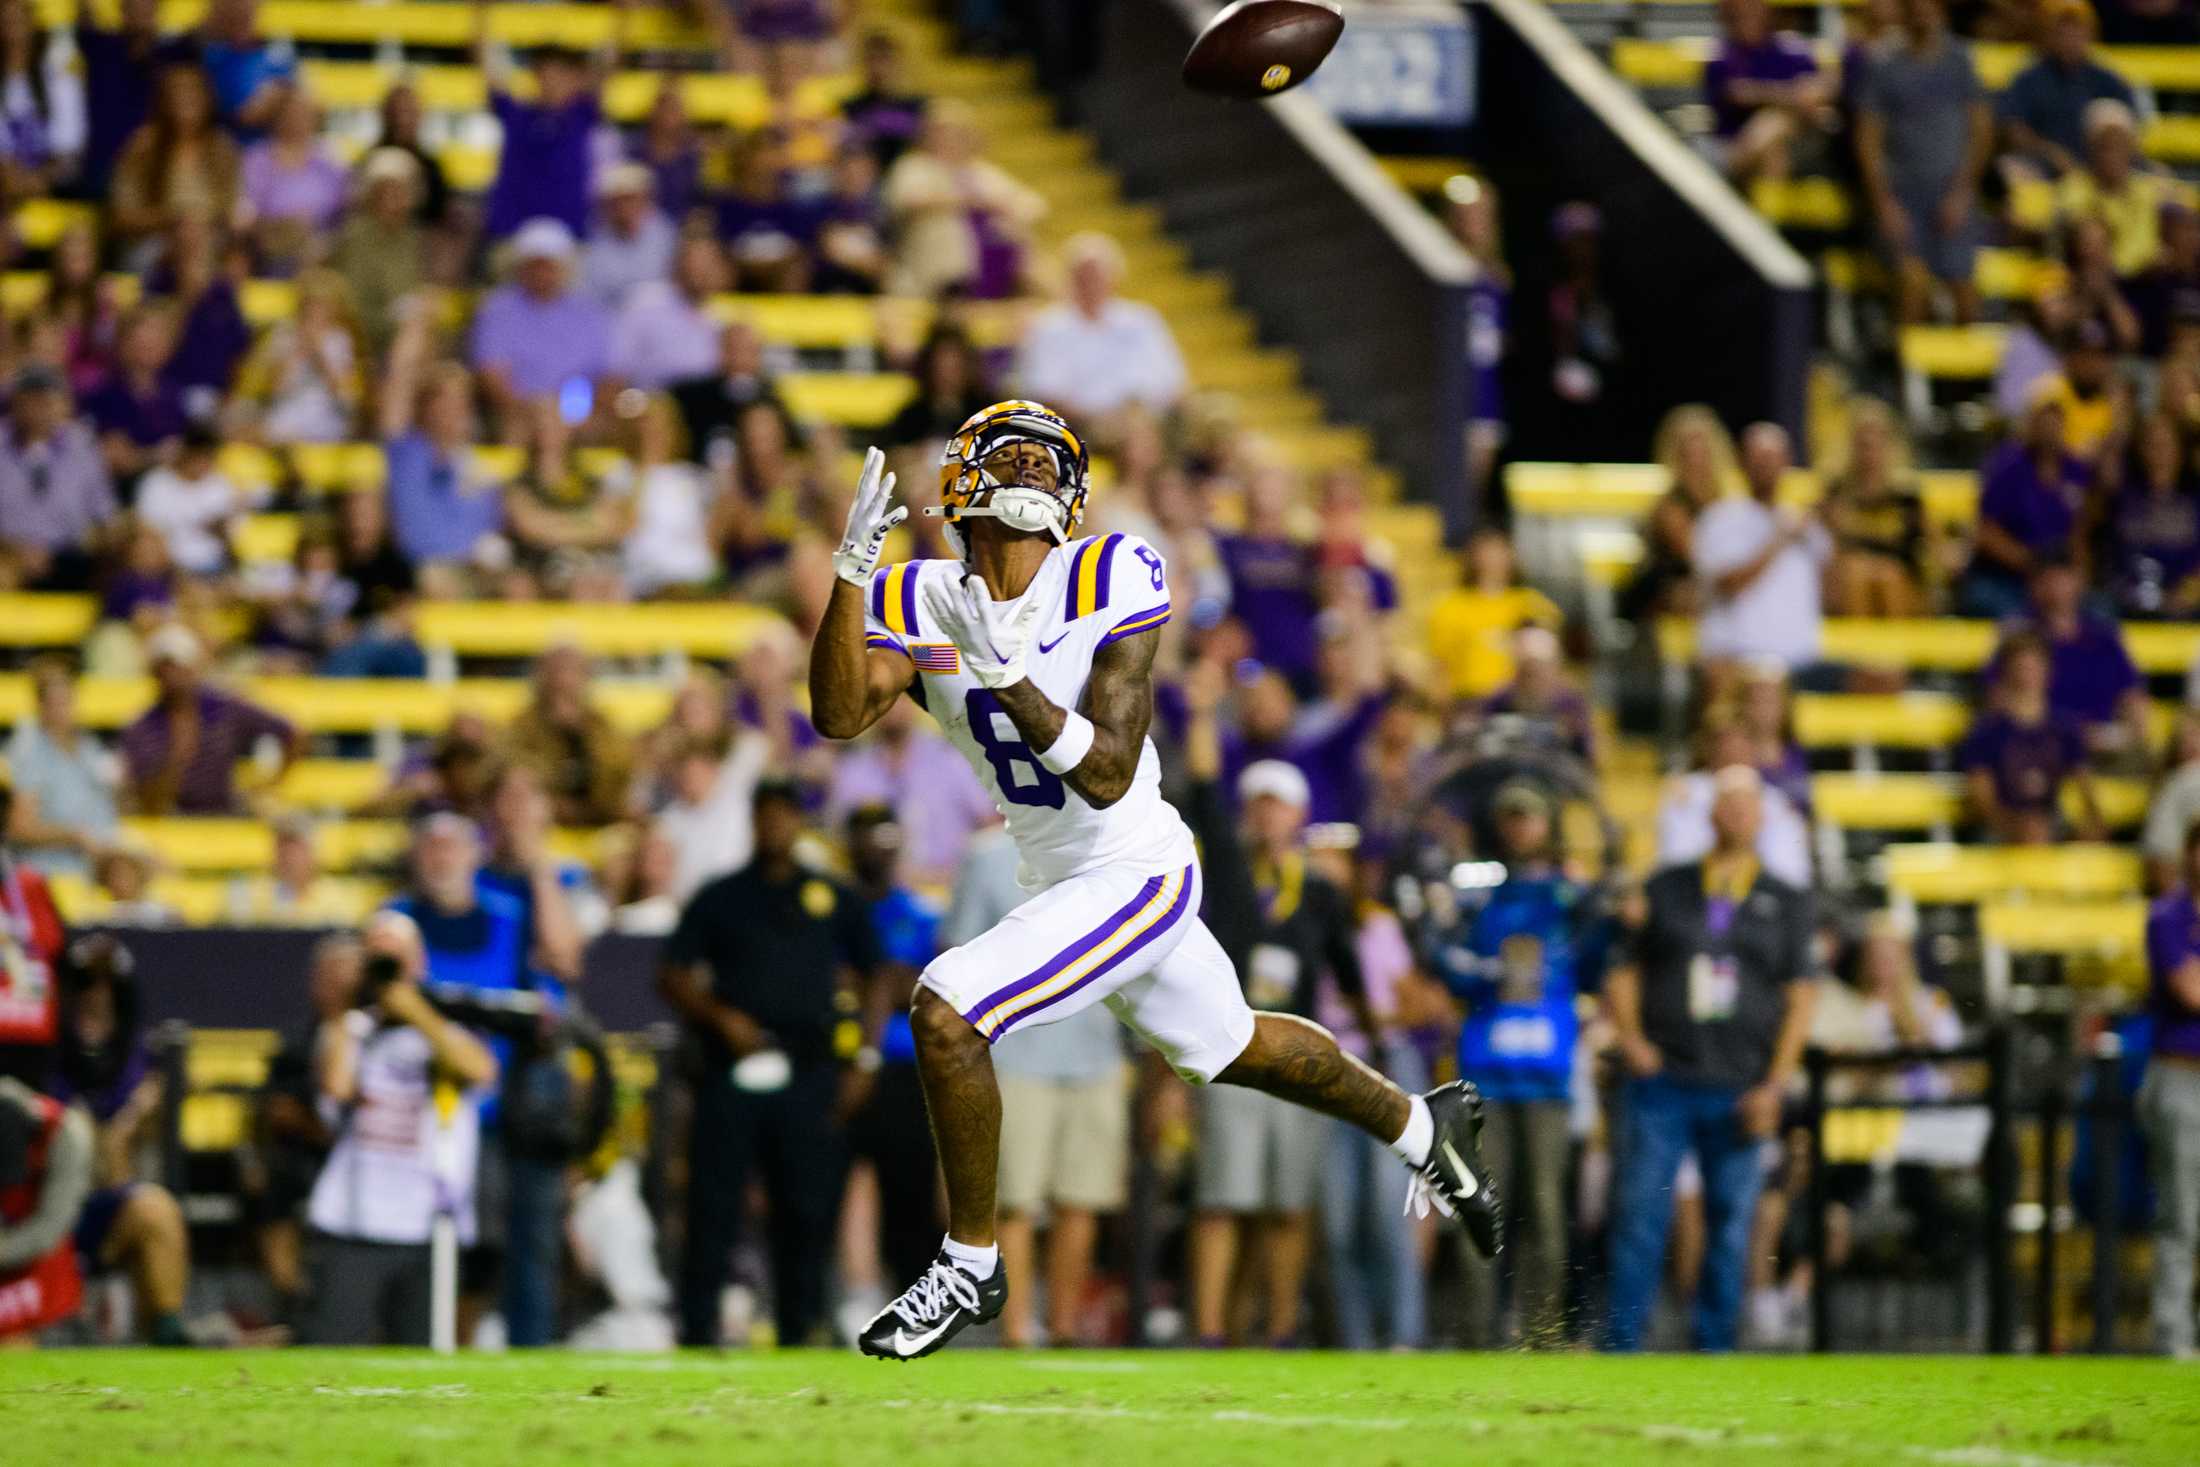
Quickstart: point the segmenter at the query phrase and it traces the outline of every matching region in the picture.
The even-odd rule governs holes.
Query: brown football
[[[1342,14],[1335,6],[1312,0],[1235,0],[1214,17],[1195,40],[1182,65],[1182,79],[1191,89],[1221,96],[1253,100],[1276,95],[1305,81],[1330,53],[1345,26]]]

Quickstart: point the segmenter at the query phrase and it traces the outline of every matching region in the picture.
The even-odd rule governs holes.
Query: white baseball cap
[[[540,259],[554,260],[561,263],[571,260],[577,246],[573,234],[563,222],[549,217],[538,217],[525,222],[512,238],[511,249],[514,260],[522,263]]]
[[[1305,810],[1310,802],[1310,788],[1304,773],[1294,765],[1283,760],[1270,759],[1257,761],[1245,768],[1238,781],[1237,794],[1241,804],[1248,804],[1256,798],[1264,796],[1274,797],[1295,808]]]
[[[146,641],[145,650],[148,662],[155,665],[165,662],[174,662],[194,667],[202,660],[203,650],[200,640],[189,628],[178,622],[167,622],[160,626]]]

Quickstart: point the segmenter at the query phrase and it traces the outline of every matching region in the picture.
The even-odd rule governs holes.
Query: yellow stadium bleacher
[[[1947,843],[1891,844],[1883,853],[1885,884],[1889,891],[1913,904],[1964,905],[2002,901],[2012,897],[2049,898],[2057,902],[2092,901],[2134,897],[2143,891],[2144,871],[2140,854],[2127,846],[2079,843],[2050,846],[1993,847]]]
[[[1797,694],[1793,710],[1795,738],[1804,748],[1832,748],[1934,750],[1952,747],[1968,730],[1978,711],[1975,701],[1952,694],[1912,691],[1898,694]],[[2175,704],[2157,701],[2150,706],[2150,737],[2157,745],[2166,739],[2179,711]]]
[[[1959,619],[1885,619],[1828,618],[1824,624],[1823,656],[1831,662],[1919,671],[1975,673],[1990,661],[2000,635],[1995,622]],[[2145,676],[2179,676],[2189,672],[2200,653],[2200,624],[2136,623],[2123,627],[2124,644],[2138,670]],[[1669,618],[1658,626],[1659,655],[1669,662],[1686,662],[1694,659],[1696,643],[1694,623]]]
[[[2055,957],[2065,960],[2063,977],[2066,982],[2104,984],[2130,992],[2143,986],[2147,903],[2137,899],[2096,901],[1996,903],[1979,908],[1979,929],[1984,961],[1984,991],[1989,1011],[2006,1011],[2012,989],[2012,962],[2019,957]]]
[[[1655,464],[1518,461],[1505,466],[1506,499],[1515,514],[1562,519],[1613,519],[1634,522],[1644,518],[1670,482],[1663,468]],[[1914,475],[1927,516],[1935,524],[1967,527],[1975,523],[1979,488],[1977,473],[1963,470],[1925,470]],[[1816,503],[1825,493],[1821,477],[1810,470],[1795,469],[1782,480],[1781,502],[1803,508]]]
[[[1947,832],[1963,822],[1965,814],[1963,783],[1959,776],[1938,774],[1869,774],[1823,773],[1811,777],[1812,802],[1819,820],[1844,830],[1871,832]],[[2130,830],[2143,819],[2148,801],[2147,785],[2137,779],[2096,780],[2103,821],[2113,830]],[[2080,812],[2079,794],[2073,789],[2065,791],[2064,814],[2075,820]]]
[[[447,682],[388,679],[341,679],[302,677],[265,677],[240,680],[238,692],[285,716],[308,734],[369,734],[387,729],[410,735],[441,733],[458,712],[476,712],[496,722],[508,721],[525,707],[530,693],[526,681],[515,678],[462,678]],[[108,732],[125,726],[150,707],[155,690],[149,679],[85,678],[76,685],[76,712],[85,728]],[[590,687],[591,702],[616,726],[632,733],[658,726],[669,712],[674,691],[661,683],[598,679]],[[35,699],[27,674],[0,674],[0,725],[32,717]],[[528,645],[545,646],[558,635],[522,615],[517,630],[505,636],[507,647],[537,635]],[[493,618],[498,607],[491,605],[480,613]]]
[[[335,0],[267,0],[258,10],[259,29],[269,37],[336,44],[396,43],[407,47],[461,49],[472,45],[476,24],[472,6],[458,3],[339,3]],[[557,44],[587,49],[610,42],[617,22],[611,6],[566,3],[502,4],[490,7],[490,36],[506,45],[523,47]],[[626,36],[629,47],[659,51],[709,51],[711,39],[677,8],[636,5],[628,18]],[[198,25],[206,15],[206,0],[163,0],[159,14],[163,30],[176,33]],[[59,29],[75,23],[77,0],[34,0],[34,8],[44,25]],[[94,0],[93,14],[111,24],[118,8],[113,0]]]

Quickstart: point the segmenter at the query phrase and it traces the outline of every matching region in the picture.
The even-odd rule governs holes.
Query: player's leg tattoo
[[[983,1247],[994,1244],[1001,1105],[988,1042],[945,1000],[929,988],[919,987],[910,1012],[923,1090],[948,1194],[950,1236],[960,1243]]]
[[[1244,1051],[1216,1077],[1218,1082],[1254,1088],[1348,1122],[1387,1143],[1402,1134],[1410,1112],[1410,1099],[1402,1090],[1340,1047],[1326,1028],[1295,1016],[1262,1012],[1256,1016],[1254,1035]]]

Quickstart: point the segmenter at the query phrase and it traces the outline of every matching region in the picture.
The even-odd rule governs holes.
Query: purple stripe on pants
[[[1157,876],[1147,880],[1130,900],[1091,932],[1078,939],[1072,946],[1050,959],[1037,971],[1013,981],[988,996],[962,1015],[974,1025],[981,1016],[997,1005],[1048,979],[1104,940],[1144,907],[1159,891],[1167,877]]]
[[[992,1038],[996,1040],[1019,1024],[1063,1001],[1124,963],[1161,934],[1174,926],[1188,911],[1193,883],[1191,871],[1187,868],[1178,895],[1169,909],[1135,938],[1068,987],[1004,1019],[997,1027]]]

